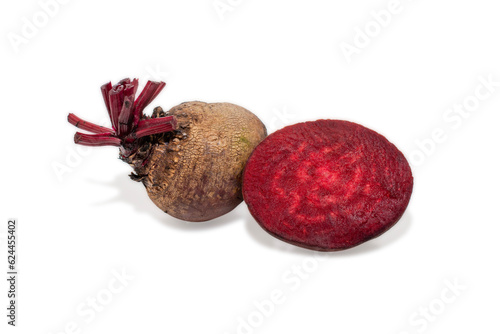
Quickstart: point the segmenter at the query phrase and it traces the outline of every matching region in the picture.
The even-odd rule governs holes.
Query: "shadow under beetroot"
[[[245,217],[246,205],[241,204],[229,213],[212,220],[204,222],[187,222],[173,217],[165,213],[154,204],[149,198],[145,188],[141,183],[133,181],[126,175],[120,175],[113,180],[106,182],[91,180],[88,181],[95,184],[107,186],[118,191],[117,195],[106,200],[92,203],[97,206],[102,206],[117,203],[127,203],[138,212],[148,215],[154,221],[159,222],[166,227],[186,231],[202,231],[221,227],[241,219]]]
[[[386,247],[400,239],[411,229],[412,218],[410,213],[406,212],[398,222],[390,229],[378,237],[352,248],[340,251],[326,252],[320,252],[299,247],[280,240],[267,233],[255,220],[249,212],[245,219],[245,221],[247,230],[252,237],[262,246],[279,251],[306,256],[310,256],[316,253],[320,253],[324,257],[349,256],[361,255],[367,253],[373,252],[384,247]]]
[[[278,251],[300,255],[309,256],[319,252],[292,245],[275,238],[262,229],[250,213],[245,203],[243,203],[227,214],[207,222],[192,223],[177,219],[165,213],[161,210],[150,200],[144,187],[141,183],[132,181],[127,175],[121,175],[108,182],[89,180],[90,183],[107,186],[117,190],[119,194],[106,200],[94,203],[97,206],[101,206],[116,203],[129,203],[137,212],[148,215],[152,220],[160,223],[164,226],[169,228],[196,233],[211,229],[218,228],[242,219],[250,236],[262,246]],[[407,211],[397,224],[382,235],[353,248],[341,251],[331,252],[321,252],[321,255],[330,256],[350,256],[359,255],[375,251],[399,240],[410,230],[412,221],[411,214]]]

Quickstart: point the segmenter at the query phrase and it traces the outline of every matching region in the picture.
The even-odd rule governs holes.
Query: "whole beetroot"
[[[71,113],[68,117],[68,122],[93,134],[75,133],[75,143],[90,146],[101,146],[110,145],[120,147],[120,158],[133,168],[132,179],[143,183],[150,198],[160,209],[174,217],[184,220],[198,222],[214,219],[234,209],[242,200],[241,180],[244,167],[248,158],[253,150],[267,135],[266,128],[256,116],[244,108],[228,103],[187,102],[173,108],[166,113],[158,106],[150,117],[143,115],[143,111],[166,85],[162,82],[148,82],[139,97],[135,100],[139,80],[124,79],[114,86],[109,83],[100,87],[111,119],[112,129],[103,127],[84,121]]]

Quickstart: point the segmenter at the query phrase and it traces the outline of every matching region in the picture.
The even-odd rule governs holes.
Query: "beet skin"
[[[301,123],[286,127],[270,135],[255,149],[246,165],[243,180],[243,195],[251,213],[260,225],[273,236],[295,245],[321,251],[332,251],[350,248],[380,235],[393,226],[403,214],[409,202],[413,185],[411,169],[403,154],[383,136],[358,124],[336,120],[319,120],[314,122]]]

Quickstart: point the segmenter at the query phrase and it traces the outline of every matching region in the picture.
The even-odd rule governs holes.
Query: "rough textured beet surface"
[[[351,122],[335,120],[320,120],[313,122],[301,123],[286,127],[270,135],[255,149],[246,165],[243,180],[243,194],[250,211],[259,224],[272,235],[282,240],[298,246],[321,251],[341,250],[355,246],[380,235],[393,226],[403,214],[408,204],[412,192],[413,180],[410,166],[401,152],[383,136],[360,125]]]

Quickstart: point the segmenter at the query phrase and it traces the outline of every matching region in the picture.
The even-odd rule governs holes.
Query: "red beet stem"
[[[164,82],[155,82],[154,88],[156,89],[154,91],[147,101],[145,105],[145,107],[148,105],[156,98],[166,85],[166,83]]]
[[[137,78],[133,80],[131,84],[133,87],[134,88],[133,93],[134,98],[135,98],[139,84],[138,80]],[[134,103],[134,114],[135,112],[135,101]]]
[[[74,138],[75,143],[87,146],[121,146],[121,140],[118,138],[113,136],[112,133],[90,134],[85,134],[77,132]]]
[[[129,78],[125,78],[121,80],[120,80],[117,85],[117,86],[120,85],[125,85],[130,84],[130,80]]]
[[[175,127],[177,126],[177,122],[174,116],[165,116],[167,117],[149,118],[151,119],[141,120],[139,123],[137,127],[137,131],[138,131],[154,126],[161,124],[168,123],[172,123]]]
[[[108,95],[110,90],[112,89],[112,85],[111,82],[108,82],[108,83],[101,86],[101,90],[106,107],[111,120],[111,115],[109,103],[109,99]]]
[[[94,133],[98,134],[99,133],[109,133],[113,131],[112,129],[106,127],[100,126],[90,122],[86,121],[83,120],[72,113],[71,112],[68,116],[68,122],[78,128]]]
[[[115,85],[111,91],[109,93],[110,116],[113,127],[114,130],[118,132],[118,123],[119,115],[121,111],[123,103],[123,86],[121,85],[119,86]]]
[[[126,84],[123,93],[124,95],[122,107],[118,117],[118,136],[126,135],[132,130],[133,126],[134,107],[135,93],[137,88],[130,84]]]
[[[136,126],[143,115],[143,111],[160,92],[164,88],[166,84],[163,82],[158,82],[148,81],[145,87],[137,99],[135,103],[135,108],[134,123]]]
[[[163,117],[154,119],[144,120],[140,122],[138,127],[135,133],[135,138],[140,138],[146,136],[175,130],[177,127],[177,123],[176,119],[172,116]]]
[[[139,121],[142,117],[143,115],[143,111],[144,107],[143,106],[147,96],[146,96],[151,89],[151,87],[153,82],[149,81],[148,81],[139,96],[136,100],[134,106],[135,107],[134,114],[134,125],[137,125]]]
[[[131,124],[131,118],[133,115],[133,97],[125,97],[124,100],[122,110],[119,115],[118,120],[118,128],[117,130],[118,136],[122,136],[127,134],[129,133],[131,129],[133,124]]]

